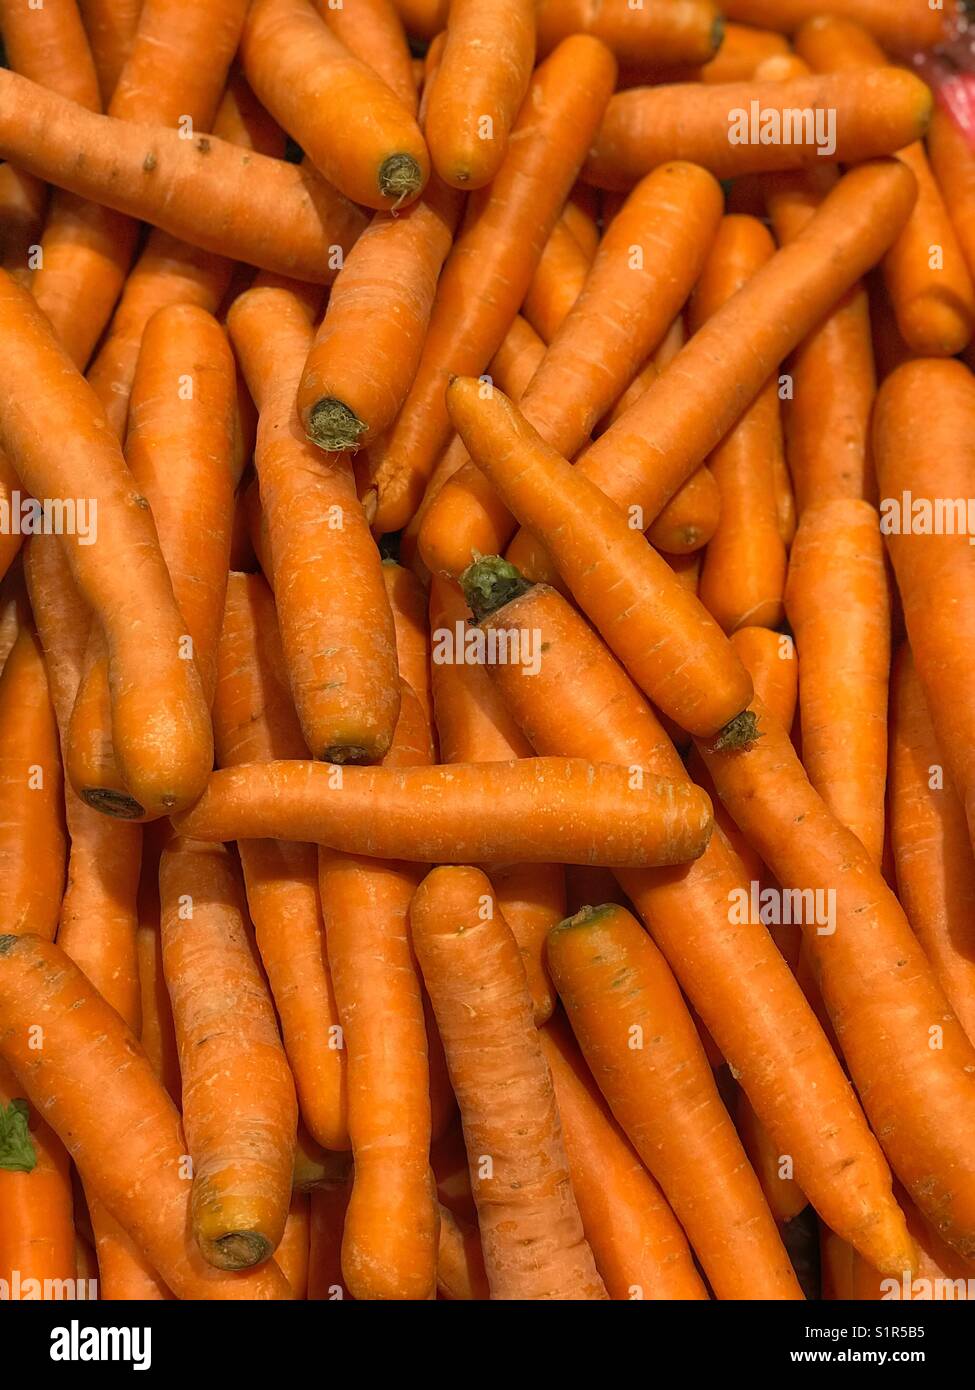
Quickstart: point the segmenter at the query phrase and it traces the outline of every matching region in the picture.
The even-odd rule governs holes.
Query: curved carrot
[[[889,809],[891,837],[899,896],[906,913],[968,1038],[975,1043],[975,943],[972,939],[973,907],[975,903],[975,868],[962,806],[944,771],[943,762],[909,646],[903,646],[897,656],[893,672]]]
[[[0,1062],[0,1275],[9,1298],[56,1297],[47,1281],[75,1280],[75,1238],[70,1160],[62,1144],[36,1109],[31,1108],[9,1068]],[[22,1290],[19,1295],[10,1292],[14,1283]]]
[[[552,1079],[532,1017],[531,999],[515,942],[494,901],[489,880],[475,868],[438,868],[432,871],[418,888],[410,912],[414,944],[447,1053],[452,1083],[460,1106],[486,1271],[493,1300],[599,1300],[608,1297],[585,1236],[571,1184]],[[481,1005],[490,997],[490,1011]]]
[[[750,699],[751,683],[723,634],[693,593],[682,587],[669,567],[611,501],[547,445],[499,391],[484,399],[476,383],[457,377],[447,392],[452,418],[474,458],[521,520],[555,549],[560,572],[577,601],[637,682],[662,710],[684,728],[714,733],[735,717]],[[464,587],[476,613],[476,587],[483,564],[496,568],[505,562],[477,562],[465,572]]]
[[[274,587],[289,678],[306,742],[315,755],[338,762],[381,757],[390,746],[399,704],[394,625],[382,577],[381,562],[356,493],[355,480],[346,457],[323,455],[305,439],[295,407],[295,394],[311,343],[312,328],[297,298],[284,289],[253,289],[236,300],[228,316],[229,333],[260,415],[255,460],[260,481],[262,507],[268,526]]]
[[[917,191],[912,174],[896,160],[859,166],[842,179],[798,237],[780,250],[743,288],[706,323],[642,397],[583,454],[576,466],[620,507],[639,507],[644,525],[650,524],[670,497],[716,447],[791,350],[819,323],[834,303],[882,256],[906,221]],[[549,572],[540,549],[519,538],[508,556],[523,572],[536,579]]]
[[[182,1111],[193,1169],[191,1221],[193,1235],[206,1261],[222,1270],[240,1270],[266,1261],[282,1238],[290,1200],[297,1112],[294,1087],[279,1038],[273,1006],[253,957],[240,892],[229,855],[222,847],[196,845],[176,838],[164,849],[160,864],[161,923],[164,972],[173,1007],[182,1076]]]
[[[429,175],[429,155],[414,116],[379,75],[349,51],[304,0],[255,0],[248,13],[241,45],[245,73],[258,98],[285,129],[296,138],[322,176],[353,201],[379,210],[402,206],[418,197]],[[342,112],[341,128],[328,113]]]
[[[560,1017],[541,1030],[540,1037],[555,1089],[572,1184],[579,1204],[584,1230],[610,1297],[615,1300],[706,1300],[708,1295],[694,1264],[686,1237],[659,1190],[610,1113],[566,1025]]]
[[[413,113],[417,105],[417,85],[414,79],[412,61],[402,22],[392,0],[354,0],[353,4],[332,5],[329,0],[313,0],[316,10],[341,43],[357,58],[375,71],[393,91],[406,109]]]
[[[391,425],[409,391],[422,351],[440,271],[451,246],[461,201],[436,181],[423,198],[401,213],[379,213],[353,247],[329,297],[328,306],[302,374],[298,392],[298,410],[308,436],[323,449],[334,451],[368,446]]]
[[[317,857],[311,845],[268,840],[244,841],[239,847],[249,913],[280,1021],[285,1050],[294,1076],[302,1118],[316,1141],[330,1149],[347,1147],[346,1049],[341,1044],[339,1017],[329,973],[317,879]],[[287,684],[272,596],[260,575],[231,574],[218,653],[214,724],[217,764],[224,767],[301,754],[305,747]]]
[[[363,214],[309,169],[245,151],[209,135],[186,141],[179,131],[156,125],[142,126],[89,112],[5,70],[0,77],[0,154],[59,187],[155,225],[202,248],[264,268],[319,283],[331,281],[338,251],[348,250],[366,222]],[[44,142],[36,142],[23,115],[28,108],[45,132]]]
[[[867,1113],[894,1170],[915,1201],[949,1243],[969,1258],[975,1249],[975,1167],[972,1138],[975,1133],[975,1101],[970,1083],[975,1053],[948,1004],[898,902],[855,835],[839,823],[809,783],[786,733],[756,700],[748,715],[747,746],[725,748],[699,743],[722,800],[782,886],[821,895],[820,903],[832,903],[831,930],[821,935],[815,920],[803,920],[803,931],[843,1053]]]
[[[606,43],[620,59],[630,63],[679,64],[707,63],[720,48],[723,31],[720,15],[710,0],[645,0],[637,7],[624,0],[604,0],[596,7],[587,0],[540,0],[537,15],[540,51],[545,52],[557,42],[573,32],[586,32]]]
[[[887,709],[890,668],[890,596],[877,511],[863,500],[842,499],[805,510],[791,554],[786,606],[799,654],[802,757],[809,779],[838,820],[856,835],[877,865],[883,853],[887,759]]]
[[[83,1178],[151,1261],[178,1298],[288,1299],[291,1291],[273,1261],[261,1270],[229,1275],[205,1263],[190,1235],[190,1186],[182,1175],[186,1145],[177,1111],[155,1078],[145,1054],[117,1014],[107,1005],[62,951],[36,937],[0,937],[0,1032],[3,1055],[34,1105],[42,1107],[55,1132],[60,1132]],[[106,1155],[104,1119],[89,1106],[93,1092],[113,1111],[112,1156]],[[44,1012],[45,1047],[40,1053],[30,1047],[30,1033],[40,1010]]]
[[[820,1213],[886,1271],[900,1271],[908,1245],[902,1217],[891,1194],[889,1172],[842,1069],[789,968],[757,916],[729,907],[748,900],[752,886],[735,855],[716,834],[702,858],[681,871],[620,872],[617,876],[781,1151],[793,1156],[798,1179]],[[538,752],[572,751],[612,757],[632,768],[681,776],[682,763],[644,699],[576,611],[555,590],[540,585],[499,607],[483,626],[538,630],[547,653],[538,675],[528,682],[510,665],[489,668],[508,705]],[[753,1007],[758,988],[765,1006]]]
[[[650,352],[658,347],[697,277],[720,217],[721,201],[718,184],[702,170],[687,164],[671,164],[654,171],[632,193],[603,238],[582,292],[564,321],[520,402],[525,418],[556,451],[570,458],[586,443],[591,431]],[[499,553],[515,526],[512,517],[502,515],[478,487],[473,465],[453,477],[430,509],[420,539],[421,554],[431,571],[458,574],[472,561],[472,552]],[[463,528],[448,523],[438,528],[437,509],[450,507],[450,496],[467,483],[475,494],[466,499],[469,515]]]
[[[656,947],[627,910],[612,904],[588,908],[554,928],[549,938],[549,963],[570,1022],[596,1081],[620,1125],[664,1191],[718,1298],[798,1299],[802,1297],[765,1200],[715,1086],[712,1073],[679,990]]]
[[[438,455],[449,436],[449,421],[442,394],[450,371],[481,372],[499,347],[527,292],[538,260],[574,181],[615,80],[615,61],[602,44],[581,35],[566,40],[536,72],[513,133],[508,156],[489,188],[478,192],[441,277],[418,373],[396,424],[369,459],[369,482],[377,492],[376,530],[398,530],[412,515]]]
[[[841,14],[863,26],[886,46],[891,46],[909,53],[919,48],[931,48],[945,37],[946,19],[942,10],[932,10],[927,4],[908,4],[892,7],[884,0],[834,0],[829,11]],[[730,19],[791,33],[809,19],[821,14],[824,9],[823,0],[723,0],[723,10]]]

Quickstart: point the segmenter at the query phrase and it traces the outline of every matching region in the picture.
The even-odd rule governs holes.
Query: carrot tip
[[[117,818],[135,820],[145,816],[145,809],[132,797],[111,789],[97,788],[84,790],[81,794],[83,801],[94,810]]]
[[[751,710],[745,710],[729,722],[716,736],[712,744],[712,749],[716,751],[745,749],[763,736],[759,731],[757,718]]]
[[[322,398],[311,408],[307,426],[307,437],[320,448],[328,452],[355,451],[358,447],[359,438],[368,428],[367,424],[361,420],[342,402],[334,398]]]
[[[387,158],[380,167],[378,179],[379,189],[383,196],[394,199],[394,210],[416,195],[424,185],[422,171],[418,163],[410,154],[396,154]]]
[[[466,601],[474,616],[474,621],[479,622],[507,604],[530,590],[532,586],[511,563],[499,556],[484,557],[476,555],[474,562],[463,571],[459,580]]]
[[[604,904],[597,906],[587,905],[582,907],[573,915],[557,923],[549,929],[549,937],[561,932],[591,925],[612,914],[615,909],[615,904]]]
[[[230,1271],[242,1270],[260,1264],[271,1256],[273,1249],[269,1241],[258,1232],[246,1231],[242,1232],[230,1232],[215,1240],[201,1241],[201,1250],[208,1262],[218,1268]]]

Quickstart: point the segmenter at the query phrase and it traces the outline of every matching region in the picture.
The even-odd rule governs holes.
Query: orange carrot
[[[972,216],[975,205],[975,155],[966,137],[948,110],[936,104],[927,136],[927,149],[933,172],[948,210],[955,233],[960,243],[970,275],[975,276],[975,239]]]
[[[525,318],[546,344],[550,343],[578,298],[586,281],[592,261],[570,229],[563,215],[555,224],[542,252],[522,307]]]
[[[834,0],[826,7],[822,0],[723,0],[723,10],[730,19],[791,33],[811,17],[821,14],[825,7],[862,25],[884,44],[909,53],[919,48],[929,48],[940,42],[945,34],[945,13],[913,0],[893,8],[884,0]]]
[[[95,64],[103,106],[108,104],[122,69],[131,51],[142,7],[142,0],[77,0]]]
[[[706,1300],[708,1295],[696,1269],[684,1234],[663,1197],[609,1111],[563,1019],[557,1017],[539,1033],[554,1084],[573,1188],[579,1204],[584,1230],[610,1297],[615,1300]]]
[[[489,1299],[490,1293],[477,1226],[458,1220],[449,1209],[441,1205],[437,1268],[437,1283],[438,1295],[451,1300],[481,1301]]]
[[[13,164],[5,163],[0,166],[0,265],[20,283],[29,287],[44,225],[48,199],[48,188],[44,182],[18,170]]]
[[[521,520],[553,547],[559,570],[575,598],[643,690],[683,728],[714,733],[736,717],[751,697],[751,682],[720,629],[693,594],[680,585],[669,566],[628,523],[626,516],[580,473],[548,446],[499,391],[483,399],[476,383],[457,377],[447,390],[451,416],[475,460]],[[485,564],[502,577],[508,577],[506,562],[489,560],[473,564],[463,577],[466,596],[477,614],[477,587]],[[513,576],[513,593],[525,585]]]
[[[724,28],[719,13],[710,0],[681,0],[675,4],[667,0],[645,0],[637,7],[624,0],[603,0],[597,7],[585,0],[541,0],[538,9],[539,47],[543,53],[570,33],[587,32],[606,43],[620,59],[631,63],[678,64],[707,63],[720,48]]]
[[[372,541],[346,457],[324,455],[306,440],[295,407],[295,394],[311,343],[312,329],[297,298],[284,289],[253,289],[236,300],[227,319],[231,337],[260,417],[255,459],[260,482],[262,507],[268,524],[274,587],[289,678],[306,742],[315,755],[337,761],[382,757],[391,741],[399,703],[394,626],[383,582],[380,557]]]
[[[2,29],[6,67],[91,110],[100,110],[101,100],[95,66],[76,0],[65,0],[36,7],[16,0],[3,0],[0,4],[0,25]]]
[[[393,91],[406,109],[415,113],[417,102],[417,89],[409,50],[401,21],[392,0],[345,0],[337,7],[328,0],[313,0],[316,10],[341,43],[357,58],[375,71]]]
[[[752,678],[755,691],[769,711],[788,732],[792,729],[798,698],[798,663],[795,643],[791,637],[762,627],[746,626],[735,632],[730,639],[732,644]]]
[[[160,865],[163,962],[176,1028],[182,1077],[183,1114],[193,1171],[191,1218],[193,1235],[206,1261],[222,1270],[241,1270],[266,1261],[282,1239],[290,1200],[297,1112],[294,1087],[278,1035],[273,1006],[251,952],[240,890],[228,852],[221,847],[197,845],[175,838],[163,852]]]
[[[498,349],[528,289],[539,258],[573,182],[606,103],[615,77],[615,62],[602,44],[578,35],[565,41],[537,71],[515,127],[508,155],[492,184],[475,197],[440,280],[419,370],[395,427],[369,458],[369,478],[377,494],[376,531],[389,531],[406,524],[419,502],[426,481],[450,433],[443,393],[450,371],[481,372]]]
[[[789,1156],[779,1154],[743,1091],[739,1091],[734,1116],[740,1140],[761,1187],[773,1217],[780,1226],[785,1226],[807,1207],[808,1199],[790,1174],[791,1162]]]
[[[800,701],[803,761],[810,780],[838,820],[857,836],[877,865],[883,852],[887,758],[887,711],[891,640],[889,590],[877,513],[868,503],[853,498],[807,508],[798,530],[790,562],[786,604],[800,659]]]
[[[380,210],[410,203],[420,194],[429,174],[429,158],[421,132],[409,108],[405,107],[381,77],[351,53],[305,0],[255,0],[248,13],[241,46],[245,72],[256,94],[274,117],[300,144],[322,176],[353,201]],[[342,112],[341,129],[330,113]]]
[[[205,8],[181,4],[178,0],[143,0],[137,28],[113,90],[107,114],[130,122],[182,126],[191,139],[192,129],[210,130],[226,80],[227,72],[239,42],[247,8],[246,0],[211,0]]]
[[[404,26],[410,34],[425,40],[432,40],[445,28],[449,6],[449,0],[392,0],[402,19]]]
[[[307,1298],[310,1244],[310,1200],[308,1194],[295,1194],[292,1198],[283,1236],[276,1252],[276,1260],[296,1299]]]
[[[382,572],[395,628],[397,659],[400,675],[417,697],[427,715],[431,728],[433,723],[433,703],[431,689],[430,648],[430,633],[427,618],[427,599],[422,586],[413,574],[401,565],[388,559],[383,562]]]
[[[172,831],[167,822],[157,822],[144,831],[143,856],[138,899],[139,922],[136,941],[139,970],[141,1005],[140,1039],[154,1073],[179,1109],[181,1105],[181,1082],[177,1044],[171,1004],[164,977],[162,957],[159,887],[159,863],[162,850]]]
[[[531,1000],[516,944],[494,901],[488,879],[475,868],[438,868],[419,887],[410,910],[413,940],[446,1049],[453,1086],[459,1100],[488,1281],[493,1300],[596,1300],[608,1297],[585,1236],[571,1184],[552,1079],[532,1017]]]

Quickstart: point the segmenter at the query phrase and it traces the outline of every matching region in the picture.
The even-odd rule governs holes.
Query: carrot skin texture
[[[445,1045],[452,1082],[460,1107],[487,1276],[493,1300],[605,1300],[608,1296],[585,1237],[570,1179],[552,1079],[533,1020],[531,1000],[514,938],[496,909],[488,880],[475,868],[436,868],[417,890],[411,909],[412,938]]]
[[[717,9],[707,0],[682,0],[676,4],[647,0],[638,9],[629,5],[626,0],[605,0],[595,7],[586,0],[540,0],[537,16],[540,49],[543,53],[568,34],[580,31],[589,33],[606,43],[622,61],[635,64],[687,64],[706,63],[720,48],[722,29]]]

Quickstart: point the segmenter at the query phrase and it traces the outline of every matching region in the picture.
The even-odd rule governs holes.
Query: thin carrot
[[[553,1020],[539,1033],[555,1089],[573,1188],[580,1208],[584,1230],[610,1297],[615,1300],[706,1300],[708,1295],[692,1259],[687,1239],[664,1198],[609,1111],[562,1017]]]
[[[768,381],[776,367],[869,267],[877,262],[903,226],[915,198],[916,184],[910,172],[896,160],[863,165],[845,176],[797,238],[782,249],[692,339],[644,395],[582,455],[577,467],[620,506],[639,508],[643,525],[649,526],[671,496],[712,451]],[[508,557],[524,572],[536,579],[548,572],[538,546],[519,539]]]
[[[596,7],[587,0],[541,0],[538,7],[539,49],[543,53],[572,32],[586,32],[606,43],[622,61],[660,64],[707,63],[720,48],[724,28],[719,13],[710,0],[680,0],[676,5],[668,0],[645,0],[637,7],[624,0],[604,0]]]
[[[972,217],[975,206],[975,155],[966,137],[948,110],[936,104],[927,136],[927,150],[933,172],[943,197],[970,274],[975,276],[975,236]]]
[[[310,1207],[311,1222],[309,1260],[308,1299],[314,1301],[341,1301],[351,1296],[343,1281],[341,1266],[341,1252],[345,1213],[348,1205],[350,1190],[348,1182],[343,1180],[317,1187],[311,1194]]]
[[[279,1038],[273,1006],[251,952],[240,890],[228,852],[221,847],[195,845],[177,838],[163,851],[160,864],[163,964],[175,1021],[182,1077],[183,1115],[193,1168],[192,1233],[206,1261],[222,1270],[240,1270],[266,1261],[282,1239],[290,1199],[297,1111],[294,1087]]]
[[[141,126],[88,112],[5,70],[0,77],[0,153],[35,175],[124,214],[149,221],[178,238],[229,257],[320,284],[333,279],[337,254],[350,246],[365,223],[364,215],[309,169],[241,150],[208,135],[185,141],[178,131],[158,126]],[[44,129],[43,141],[35,140],[34,130]]]
[[[400,214],[379,212],[352,249],[330,295],[328,306],[303,371],[298,392],[298,409],[308,436],[323,449],[337,451],[371,445],[393,422],[408,393],[420,359],[440,271],[451,246],[461,200],[436,180],[424,197]]]
[[[239,847],[249,912],[280,1021],[285,1050],[294,1076],[302,1118],[316,1141],[328,1148],[347,1148],[346,1050],[330,978],[317,880],[317,855],[310,845],[269,840],[243,841]],[[303,754],[304,743],[288,689],[272,596],[260,575],[230,574],[218,659],[214,722],[217,764],[229,766]]]
[[[357,58],[375,71],[393,91],[406,109],[414,113],[417,105],[417,90],[410,53],[402,23],[392,0],[345,0],[337,7],[328,0],[313,0],[316,10],[341,43]]]
[[[946,21],[943,10],[934,10],[924,3],[910,2],[892,8],[885,0],[833,0],[827,8],[830,12],[840,14],[862,25],[885,45],[910,53],[919,48],[928,48],[937,44],[945,35]],[[724,0],[722,9],[730,19],[788,33],[793,32],[809,19],[822,13],[824,9],[823,0]]]
[[[975,1165],[972,1158],[975,1111],[972,1083],[975,1055],[897,901],[856,836],[839,823],[810,784],[785,732],[756,700],[741,731],[748,745],[724,748],[698,743],[723,801],[783,888],[797,889],[827,908],[803,915],[803,932],[839,1042],[867,1113],[897,1176],[946,1240],[967,1258],[975,1251]],[[825,929],[816,923],[827,915]]]
[[[433,726],[433,705],[431,689],[430,650],[430,634],[427,616],[427,598],[422,586],[413,574],[395,561],[384,560],[382,570],[383,578],[394,622],[398,668],[401,676],[419,700]]]
[[[77,0],[95,64],[103,107],[108,104],[122,69],[131,51],[142,6],[142,0]]]
[[[450,371],[481,372],[497,351],[528,290],[535,267],[595,131],[615,79],[615,62],[602,43],[577,35],[565,41],[537,71],[515,127],[507,159],[490,186],[476,195],[441,277],[419,370],[396,425],[369,457],[369,479],[377,494],[376,531],[389,531],[405,525],[418,504],[427,479],[450,433],[443,393]]]
[[[441,1205],[437,1268],[437,1290],[442,1297],[453,1300],[481,1301],[489,1299],[490,1295],[478,1230],[476,1226],[461,1221],[447,1208]]]
[[[307,1299],[310,1245],[310,1200],[308,1194],[295,1194],[292,1198],[283,1236],[276,1252],[276,1260],[296,1299]]]
[[[289,678],[306,742],[314,754],[337,762],[382,757],[391,741],[399,704],[394,625],[383,581],[380,556],[372,541],[347,458],[322,454],[305,438],[295,407],[295,394],[311,343],[312,329],[297,298],[284,289],[253,289],[236,300],[227,319],[231,337],[260,417],[255,459],[260,482],[262,506],[268,525],[274,587]]]
[[[964,500],[971,494],[971,426],[975,421],[975,379],[962,363],[922,360],[905,363],[888,378],[879,392],[874,418],[873,446],[881,497],[881,527],[897,581],[908,635],[930,715],[956,790],[964,804],[971,837],[975,838],[975,763],[970,704],[958,694],[967,688],[970,642],[972,569]]]
[[[972,927],[975,898],[975,869],[963,809],[950,781],[945,778],[943,762],[909,647],[904,645],[896,657],[893,673],[889,816],[898,893],[906,913],[968,1038],[975,1042],[975,944]]]
[[[908,1244],[903,1220],[891,1196],[889,1171],[839,1064],[791,972],[757,915],[734,908],[749,898],[752,886],[733,852],[717,834],[700,860],[681,871],[625,872],[617,876],[781,1151],[794,1156],[796,1176],[818,1210],[883,1269],[900,1271]],[[538,585],[508,603],[500,590],[500,606],[482,625],[539,631],[546,658],[530,683],[508,664],[489,668],[509,707],[539,753],[588,752],[619,760],[631,768],[682,776],[682,764],[647,703],[575,610],[554,590]],[[757,990],[765,1002],[763,1009],[753,1007]]]
[[[136,944],[139,969],[141,1008],[140,1040],[154,1073],[179,1109],[181,1105],[181,1077],[172,1008],[165,982],[162,959],[159,883],[159,863],[164,843],[172,833],[167,822],[156,822],[144,832],[143,855],[138,900],[139,919]]]
[[[555,224],[542,252],[522,307],[523,316],[546,344],[551,342],[583,289],[592,261],[570,229],[563,215]]]
[[[447,390],[451,416],[476,461],[520,519],[553,547],[560,572],[575,598],[643,690],[683,728],[714,733],[736,717],[751,698],[751,682],[720,629],[693,594],[679,584],[669,566],[628,523],[627,517],[579,472],[548,446],[499,391],[484,399],[476,382],[457,377]],[[464,588],[475,611],[479,565],[465,571]],[[513,593],[525,587],[522,580],[513,578]]]
[[[635,189],[606,232],[581,294],[556,335],[520,403],[526,419],[556,451],[571,458],[586,442],[592,429],[639,368],[646,356],[658,347],[696,279],[721,215],[719,186],[704,171],[687,164],[670,164],[653,172]],[[448,483],[428,513],[420,539],[420,552],[431,571],[458,574],[471,562],[473,552],[498,553],[514,529],[514,519],[490,496],[471,464]]]
[[[22,285],[29,286],[46,216],[48,197],[48,187],[44,182],[19,170],[9,162],[0,166],[0,265]]]
[[[379,75],[351,53],[305,0],[255,0],[248,12],[241,47],[245,73],[260,101],[299,143],[323,177],[353,201],[379,210],[402,206],[419,196],[429,176],[429,155],[414,116]],[[329,113],[342,112],[341,128]]]
[[[788,1156],[779,1154],[743,1091],[739,1091],[735,1111],[735,1122],[742,1145],[758,1180],[771,1212],[778,1225],[785,1226],[807,1207],[808,1199],[790,1174],[791,1162]]]
[[[842,499],[805,510],[791,555],[785,603],[800,658],[800,702],[803,762],[811,782],[838,820],[857,836],[877,865],[883,853],[887,759],[887,712],[891,641],[889,589],[877,511],[868,503],[855,499]]]
[[[531,999],[515,942],[494,901],[489,880],[475,868],[438,868],[430,873],[415,894],[410,915],[415,948],[445,1044],[452,1081],[459,1102],[488,1281],[493,1300],[599,1300],[608,1297],[585,1236],[571,1184],[552,1079],[532,1017]]]
[[[799,666],[795,643],[791,637],[762,627],[746,626],[735,632],[731,638],[732,644],[752,678],[755,691],[769,711],[788,732],[792,729],[798,698],[798,676]]]

